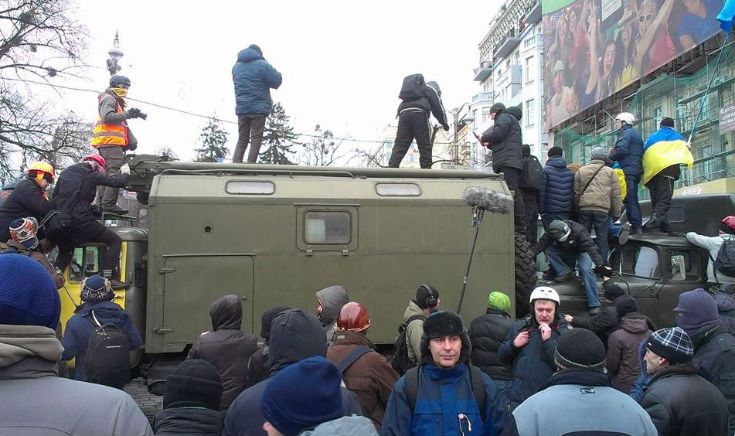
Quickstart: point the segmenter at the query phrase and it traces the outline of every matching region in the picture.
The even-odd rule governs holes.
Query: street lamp
[[[123,51],[119,47],[119,36],[117,31],[113,43],[113,47],[108,51],[109,57],[107,60],[107,68],[111,76],[117,74],[122,68],[119,64],[119,62],[124,55]]]

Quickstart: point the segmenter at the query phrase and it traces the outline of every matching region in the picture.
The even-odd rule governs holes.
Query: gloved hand
[[[123,174],[129,175],[131,172],[130,168],[128,164],[126,164],[122,166],[121,165],[120,172]]]
[[[608,267],[604,265],[598,265],[594,268],[593,272],[603,277],[611,277],[612,275],[612,268]]]
[[[445,124],[442,125],[444,131],[449,131],[449,125],[445,123]]]
[[[130,119],[136,118],[140,117],[141,111],[137,108],[131,108],[127,110],[127,118]]]

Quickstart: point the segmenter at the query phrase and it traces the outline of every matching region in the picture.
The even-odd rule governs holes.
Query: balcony
[[[493,53],[494,58],[498,59],[501,58],[505,58],[512,53],[512,52],[520,43],[522,38],[519,36],[512,36],[512,32],[505,40],[498,44],[495,49]]]
[[[526,14],[524,17],[524,22],[528,25],[533,25],[537,24],[541,21],[542,17],[542,12],[541,1],[537,1]]]
[[[474,70],[475,74],[474,81],[483,82],[491,75],[493,71],[493,67],[491,61],[482,61],[479,67]]]
[[[489,92],[483,92],[476,94],[472,97],[472,104],[474,105],[478,104],[491,103],[493,102],[493,92],[487,91]]]

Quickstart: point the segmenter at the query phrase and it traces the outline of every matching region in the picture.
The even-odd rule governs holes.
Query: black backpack
[[[88,382],[121,388],[130,381],[130,345],[128,335],[117,326],[113,324],[100,324],[92,310],[89,318],[95,327],[90,336],[87,347],[85,368]]]
[[[486,409],[485,411],[486,396],[484,384],[482,378],[482,371],[477,367],[467,363],[470,379],[471,388],[475,398],[483,423],[486,419]],[[405,378],[407,401],[411,411],[413,412],[415,407],[420,381],[420,367],[416,368],[410,368],[406,373]]]
[[[523,170],[519,183],[519,187],[540,190],[542,181],[543,167],[535,156],[531,155],[524,161]]]
[[[405,374],[407,370],[417,365],[409,359],[408,352],[408,346],[406,338],[406,334],[407,326],[413,321],[418,319],[425,320],[427,316],[423,315],[414,315],[398,327],[398,336],[395,342],[394,349],[394,354],[391,363],[392,366],[400,376],[401,375]]]
[[[713,259],[713,267],[715,275],[719,272],[726,275],[735,277],[735,240],[727,238],[723,240],[723,243],[718,252],[716,259]]]
[[[405,77],[399,94],[399,98],[404,101],[410,101],[422,98],[424,97],[425,80],[422,74],[414,74]]]

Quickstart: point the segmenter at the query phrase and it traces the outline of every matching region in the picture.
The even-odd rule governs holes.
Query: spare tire
[[[516,309],[516,318],[521,318],[525,316],[529,313],[529,298],[532,291],[536,286],[537,280],[535,258],[531,246],[524,235],[516,233],[514,237],[515,261],[515,287]]]

